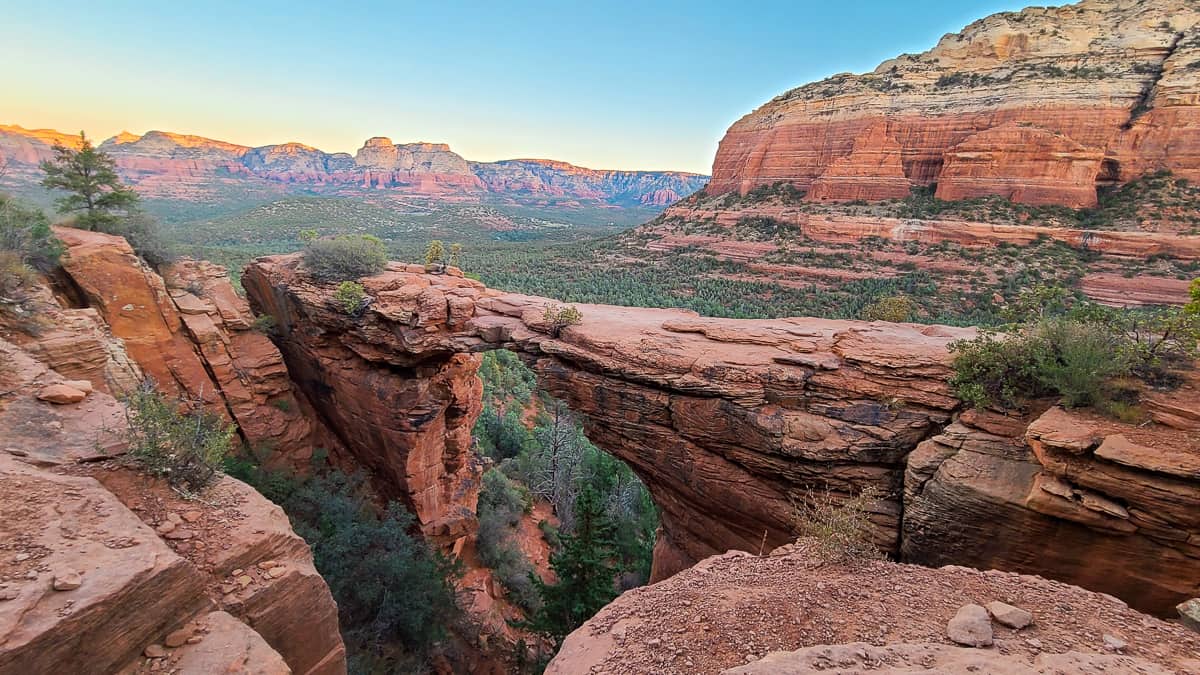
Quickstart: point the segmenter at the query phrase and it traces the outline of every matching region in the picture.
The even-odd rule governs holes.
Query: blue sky
[[[840,71],[862,72],[899,53],[926,50],[942,35],[990,13],[1020,8],[1029,3],[1000,0],[685,2],[423,2],[231,1],[181,2],[0,0],[0,122],[87,132],[100,139],[125,129],[138,133],[151,129],[185,132],[251,145],[298,141],[329,151],[354,151],[368,136],[383,135],[398,141],[443,141],[470,160],[549,157],[595,168],[710,170],[717,142],[733,121],[784,90]]]

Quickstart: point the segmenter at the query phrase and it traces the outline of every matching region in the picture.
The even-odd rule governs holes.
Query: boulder
[[[46,401],[58,405],[62,405],[78,403],[84,400],[88,393],[75,387],[61,383],[59,384],[54,384],[44,387],[39,391],[37,396],[39,400]]]
[[[993,632],[988,611],[983,607],[976,604],[968,604],[961,607],[947,625],[946,634],[951,640],[958,644],[970,647],[983,647],[993,645]]]

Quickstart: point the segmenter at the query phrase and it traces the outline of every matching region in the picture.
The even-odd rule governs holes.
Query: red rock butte
[[[944,37],[929,52],[899,56],[862,75],[842,74],[786,92],[734,123],[720,143],[707,192],[717,194],[785,182],[806,191],[810,200],[877,200],[908,196],[912,187],[936,185],[936,196],[948,201],[996,194],[1023,203],[1089,207],[1097,203],[1097,187],[1131,180],[1150,171],[1169,170],[1182,179],[1200,180],[1200,9],[1190,0],[1087,0],[1062,7],[1037,7],[992,15]]]

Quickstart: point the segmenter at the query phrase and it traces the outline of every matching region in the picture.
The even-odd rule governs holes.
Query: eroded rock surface
[[[955,567],[937,569],[879,561],[854,564],[827,562],[803,540],[761,558],[737,551],[709,558],[661,583],[627,592],[570,635],[545,672],[552,675],[597,672],[616,674],[653,673],[690,675],[712,673],[946,673],[1049,674],[1113,672],[1184,673],[1200,668],[1200,637],[1177,624],[1146,617],[1113,598],[1038,577]],[[1035,623],[1019,631],[994,623],[994,648],[957,647],[946,635],[946,625],[966,601],[982,605],[997,599],[1030,610]],[[1105,647],[1104,634],[1123,639],[1127,647],[1118,655]]]

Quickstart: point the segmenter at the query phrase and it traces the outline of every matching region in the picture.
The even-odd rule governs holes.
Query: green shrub
[[[304,253],[305,264],[311,274],[319,280],[332,281],[354,279],[377,274],[385,269],[388,259],[386,247],[378,238],[368,235],[343,235],[333,238],[318,239],[310,242]]]
[[[251,327],[255,331],[267,335],[273,334],[277,327],[277,322],[274,316],[267,314],[256,315]]]
[[[1133,374],[1135,354],[1132,342],[1108,324],[1074,318],[1055,317],[1047,319],[1017,332],[1003,336],[985,332],[973,340],[952,343],[954,374],[950,381],[958,397],[976,407],[997,406],[1008,409],[1021,409],[1031,399],[1057,395],[1062,397],[1062,404],[1068,407],[1096,406],[1109,399],[1112,380]]]
[[[1052,319],[1039,324],[1031,339],[1035,342],[1035,374],[1044,388],[1062,395],[1062,404],[1070,408],[1096,405],[1108,399],[1110,380],[1129,374],[1131,367],[1130,354],[1121,336],[1113,333],[1104,325],[1060,319]]]
[[[864,307],[861,313],[861,318],[868,321],[882,321],[898,323],[911,321],[918,308],[917,302],[906,296],[890,296],[881,298],[873,303]]]
[[[559,337],[563,328],[572,325],[579,324],[582,320],[582,314],[575,306],[563,306],[554,304],[550,304],[545,307],[543,314],[543,319],[549,326],[552,337]]]
[[[10,252],[26,265],[42,271],[48,271],[56,265],[64,247],[51,231],[48,219],[41,211],[25,208],[9,197],[0,194],[0,251]]]
[[[247,482],[285,510],[296,532],[308,542],[313,554],[315,566],[328,585],[338,607],[339,622],[353,672],[421,672],[420,663],[436,643],[446,637],[446,627],[456,623],[462,614],[455,601],[454,581],[462,572],[458,564],[432,548],[422,537],[413,533],[413,518],[399,503],[390,503],[381,511],[372,500],[363,477],[335,472],[303,478],[265,470],[253,458],[235,458],[225,463],[230,474]]]
[[[958,397],[972,406],[980,408],[995,406],[1012,409],[1021,407],[1027,399],[1049,395],[1038,377],[1034,366],[1038,360],[1034,353],[1037,345],[1023,335],[1000,335],[985,330],[976,339],[952,342],[950,348],[954,355],[952,365],[954,372],[950,382]]]
[[[34,270],[27,265],[19,254],[13,251],[0,250],[0,297],[5,305],[16,301],[21,293],[31,288],[37,283],[38,277]]]
[[[137,255],[154,268],[158,268],[173,261],[176,257],[170,245],[163,236],[160,223],[152,216],[140,210],[133,210],[128,215],[104,220],[95,225],[96,230],[125,238]]]
[[[445,263],[446,251],[443,242],[439,240],[432,240],[428,245],[426,249],[424,259],[426,265],[437,265]]]
[[[362,285],[352,281],[344,281],[340,283],[334,296],[334,300],[342,311],[347,314],[353,316],[358,315],[368,302],[368,298]]]
[[[170,400],[157,391],[149,381],[125,398],[130,455],[151,473],[163,476],[174,486],[196,492],[209,485],[216,476],[231,446],[236,428],[204,408],[201,402]]]

